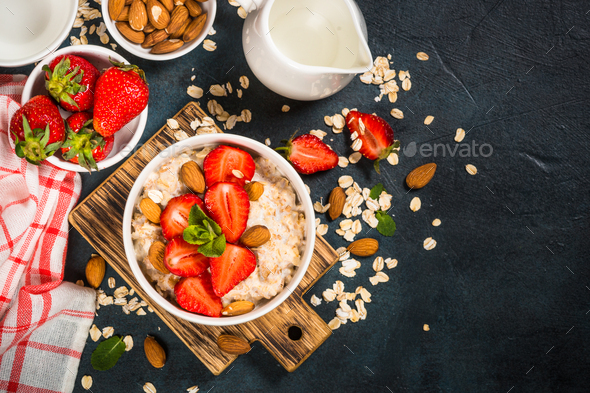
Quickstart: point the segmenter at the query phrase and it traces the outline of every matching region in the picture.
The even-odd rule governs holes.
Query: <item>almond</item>
[[[125,6],[122,11],[117,18],[116,21],[129,21],[129,16],[130,6]]]
[[[156,29],[165,29],[168,25],[170,21],[170,15],[167,9],[157,0],[148,0],[147,5],[147,12],[149,20]]]
[[[125,0],[109,0],[108,5],[108,9],[110,18],[113,20],[117,20],[118,17],[123,10],[123,9],[125,5]]]
[[[145,40],[145,35],[143,31],[136,31],[131,28],[128,22],[117,22],[116,25],[117,28],[122,35],[133,43],[140,44]]]
[[[159,271],[165,274],[169,274],[171,272],[167,268],[164,263],[164,259],[166,246],[162,241],[156,241],[151,244],[148,253],[148,258],[153,267]]]
[[[183,25],[179,28],[172,34],[170,36],[171,39],[182,39],[182,37],[187,28],[191,21],[191,19],[189,18],[187,18]]]
[[[144,341],[144,349],[146,357],[152,366],[156,368],[161,368],[165,365],[166,361],[166,354],[162,346],[158,343],[154,337],[149,336],[148,335]]]
[[[149,18],[147,23],[143,30],[145,34],[149,34],[155,31],[157,29],[149,22]]]
[[[241,244],[247,247],[253,248],[258,247],[264,244],[269,241],[271,236],[270,232],[266,226],[260,225],[256,225],[251,227],[244,232],[239,240]]]
[[[346,195],[344,190],[340,187],[335,187],[331,192],[329,198],[329,202],[330,206],[328,212],[331,219],[334,220],[339,217],[342,213],[346,199]]]
[[[379,245],[378,240],[371,238],[362,238],[364,239],[359,239],[353,242],[347,247],[347,251],[357,256],[364,257],[374,255],[378,251]]]
[[[160,0],[161,2],[164,6],[169,12],[172,12],[174,8],[174,1],[172,0]]]
[[[229,304],[229,305],[222,309],[222,316],[235,316],[244,314],[252,311],[255,307],[254,303],[247,301],[237,301]]]
[[[93,288],[96,289],[100,286],[105,274],[105,261],[100,255],[93,254],[89,260],[86,266],[85,273],[88,284]]]
[[[183,46],[184,42],[184,41],[177,39],[169,39],[171,40],[166,40],[159,43],[154,46],[150,52],[150,53],[157,54],[163,54],[172,52],[178,49]]]
[[[406,180],[406,184],[412,189],[419,189],[425,186],[430,182],[434,175],[437,168],[437,165],[434,163],[429,163],[416,168],[407,175]]]
[[[177,31],[181,27],[182,27],[186,20],[189,19],[189,14],[187,8],[184,6],[178,6],[174,8],[171,14],[170,24],[165,29],[167,33],[171,34]]]
[[[248,342],[242,338],[236,336],[225,334],[223,334],[218,337],[217,342],[218,346],[222,351],[230,354],[239,355],[244,354],[250,351],[250,346]]]
[[[139,205],[141,212],[145,215],[147,219],[153,223],[160,223],[161,208],[150,198],[145,198],[140,201]]]
[[[203,193],[205,189],[205,180],[204,175],[202,170],[199,166],[195,161],[189,161],[182,165],[180,172],[182,182],[193,192],[199,194]]]
[[[147,35],[144,41],[141,45],[144,48],[148,48],[152,47],[158,43],[163,41],[167,39],[169,35],[164,31],[166,30],[157,30]]]
[[[206,21],[207,17],[207,13],[203,13],[195,18],[187,27],[184,33],[182,38],[184,42],[189,42],[195,39],[202,31]]]
[[[129,15],[129,24],[131,28],[137,31],[142,31],[148,22],[148,18],[145,5],[142,0],[134,0],[130,6]]]
[[[194,18],[198,16],[202,13],[202,9],[198,2],[194,0],[186,0],[184,4],[184,5],[188,10],[190,14],[190,16]]]
[[[257,201],[264,192],[264,186],[262,183],[258,182],[254,181],[256,182],[252,182],[245,184],[244,188],[247,193],[248,193],[249,199],[251,201]]]

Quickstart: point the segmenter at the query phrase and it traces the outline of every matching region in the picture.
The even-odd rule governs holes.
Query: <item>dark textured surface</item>
[[[372,258],[363,259],[357,277],[346,279],[333,268],[308,295],[317,294],[341,278],[349,291],[364,284],[373,294],[366,321],[342,326],[296,372],[289,374],[259,345],[236,361],[229,371],[215,378],[153,314],[141,317],[124,315],[116,305],[101,309],[95,323],[100,327],[113,326],[117,334],[133,334],[136,344],[110,372],[96,372],[90,367],[90,355],[96,344],[89,340],[82,357],[77,381],[86,373],[94,377],[93,393],[140,391],[144,382],[151,381],[160,392],[181,392],[195,384],[204,392],[248,391],[487,392],[588,392],[590,358],[588,220],[590,183],[587,169],[589,142],[588,98],[590,83],[590,5],[584,1],[487,0],[472,2],[453,0],[446,2],[365,1],[359,4],[366,17],[373,56],[392,54],[395,70],[410,70],[413,86],[409,92],[401,92],[397,104],[372,101],[379,88],[362,84],[357,78],[337,96],[313,103],[294,102],[277,96],[258,83],[247,67],[240,41],[242,21],[233,7],[221,0],[215,25],[218,50],[209,53],[200,48],[178,60],[154,64],[121,53],[146,70],[151,86],[150,115],[143,142],[187,102],[186,89],[194,73],[196,85],[203,87],[229,81],[236,88],[240,74],[249,76],[251,83],[242,100],[234,96],[218,100],[231,114],[245,108],[252,109],[253,122],[239,124],[233,131],[260,140],[270,136],[274,146],[295,130],[324,129],[322,116],[337,113],[345,106],[379,114],[392,124],[403,146],[443,143],[454,149],[453,135],[458,126],[470,131],[463,143],[491,144],[494,153],[489,157],[442,157],[402,156],[396,168],[384,163],[382,177],[374,173],[368,162],[305,178],[315,200],[328,195],[338,176],[347,172],[364,187],[382,181],[392,195],[398,231],[392,239],[381,239],[381,256],[398,258],[400,266],[387,272],[392,279],[373,288],[369,283]],[[74,229],[71,233],[65,277],[71,281],[83,278],[84,266],[92,250]],[[432,160],[438,164],[437,174],[426,188],[408,193],[402,181],[412,168]],[[141,342],[150,333],[165,344],[169,360],[162,370],[154,370],[145,360]],[[83,176],[83,197],[109,175],[109,171]],[[340,155],[350,154],[345,135],[328,135],[327,140]],[[326,321],[333,317],[336,303],[323,304],[316,309]],[[413,195],[422,198],[422,209],[414,214],[407,208]],[[433,251],[424,251],[421,242],[430,235],[439,242]],[[387,114],[393,106],[403,109],[406,118],[398,122]],[[336,248],[346,243],[330,229],[326,238]],[[480,170],[477,176],[469,176],[463,167],[470,162]],[[430,60],[422,63],[414,56],[419,51],[428,52]],[[427,114],[436,117],[429,130],[422,123]],[[429,222],[438,217],[443,221],[441,227],[432,227]],[[27,72],[29,68],[0,70],[4,72]],[[283,103],[292,106],[289,113],[281,113]],[[431,325],[429,333],[421,330],[424,323]],[[108,268],[106,277],[117,276]],[[78,382],[75,392],[83,392]]]

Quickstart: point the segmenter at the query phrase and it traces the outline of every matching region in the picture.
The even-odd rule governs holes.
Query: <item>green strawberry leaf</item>
[[[384,187],[382,183],[377,183],[371,190],[369,196],[372,200],[373,199],[377,200],[382,192],[385,191]]]
[[[102,342],[101,342],[91,355],[91,364],[95,370],[105,371],[113,367],[121,356],[125,351],[126,346],[123,341],[123,337],[118,336],[114,336]]]
[[[376,217],[378,221],[378,224],[376,228],[382,235],[387,236],[393,236],[396,230],[396,226],[395,222],[392,217],[387,214],[386,212],[382,211],[376,211]]]

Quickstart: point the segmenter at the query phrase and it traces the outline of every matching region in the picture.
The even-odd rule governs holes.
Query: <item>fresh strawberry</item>
[[[92,115],[88,112],[76,112],[67,118],[66,121],[68,132],[67,138],[61,148],[63,158],[79,165],[91,172],[91,169],[99,170],[96,163],[106,158],[112,150],[114,143],[114,135],[104,138],[96,133],[92,126]]]
[[[46,73],[46,88],[52,97],[55,98],[62,108],[70,112],[85,111],[91,109],[94,104],[94,92],[96,82],[100,75],[98,69],[85,59],[74,55],[63,55],[57,57],[51,61],[49,65],[45,65],[43,69]]]
[[[311,174],[320,171],[328,170],[334,168],[338,163],[338,155],[332,150],[319,138],[311,134],[305,134],[288,141],[283,141],[287,146],[281,147],[275,149],[285,156],[291,163],[297,172],[304,174]]]
[[[212,287],[211,274],[205,270],[203,273],[196,277],[183,278],[179,280],[175,286],[174,291],[176,296],[176,300],[179,306],[186,310],[213,317],[220,317],[222,308],[221,298],[216,295]]]
[[[237,242],[246,228],[249,212],[250,203],[247,192],[240,186],[234,183],[228,182],[217,182],[207,190],[204,197],[205,205],[210,213],[210,217],[219,225],[228,242],[233,243]]]
[[[145,75],[143,71],[134,65],[118,63],[111,61],[114,66],[106,70],[98,79],[96,83],[94,102],[94,127],[96,131],[104,137],[112,135],[141,113],[147,107],[149,96],[149,89],[145,79]]]
[[[15,143],[15,152],[19,157],[24,158],[31,163],[37,165],[48,157],[54,154],[62,144],[66,136],[64,121],[61,116],[58,108],[48,96],[39,95],[32,98],[13,115],[10,122],[10,134]]]
[[[161,214],[160,218],[161,222],[160,223],[163,235],[168,241],[178,236],[182,236],[184,229],[189,226],[188,221],[191,208],[196,204],[202,209],[205,209],[203,201],[196,195],[191,193],[189,193],[171,199]]]
[[[244,186],[246,182],[251,180],[255,172],[255,164],[250,154],[240,149],[224,145],[220,145],[209,153],[205,158],[203,165],[207,188],[218,182],[232,182]],[[234,170],[240,171],[244,176],[240,178],[235,176]]]
[[[358,151],[365,157],[374,161],[374,169],[380,174],[379,165],[379,161],[387,158],[392,151],[394,146],[394,132],[388,123],[384,120],[376,115],[361,113],[357,111],[350,111],[346,117],[346,123],[349,129],[353,142],[358,138],[362,143]]]
[[[193,277],[197,276],[209,268],[209,258],[197,252],[199,247],[200,246],[191,244],[183,240],[182,236],[179,236],[172,239],[167,245],[165,250],[164,263],[170,272],[181,277]]]
[[[230,291],[239,283],[248,277],[255,269],[257,264],[255,255],[247,248],[229,243],[227,243],[225,251],[220,257],[214,258],[210,258],[211,274],[213,289],[216,295],[222,297]]]

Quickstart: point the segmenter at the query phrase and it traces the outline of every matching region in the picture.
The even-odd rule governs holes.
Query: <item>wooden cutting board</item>
[[[128,195],[135,179],[152,158],[176,141],[169,126],[164,126],[120,167],[70,213],[69,221],[106,260],[138,295],[150,305],[160,317],[207,367],[214,374],[218,376],[237,356],[221,352],[216,343],[217,337],[224,332],[243,337],[249,341],[260,341],[285,369],[292,372],[311,355],[331,334],[331,330],[323,320],[302,299],[302,295],[326,272],[334,265],[338,258],[337,253],[321,236],[317,236],[314,254],[306,274],[292,295],[275,309],[264,316],[248,323],[229,327],[217,327],[194,324],[178,318],[164,310],[148,297],[135,278],[127,261],[122,240],[122,218]],[[191,102],[174,116],[182,129],[191,137],[196,133],[190,127],[190,122],[197,118],[201,118],[207,116],[196,103]],[[295,340],[289,338],[288,330],[293,326],[299,327],[302,333],[300,338]]]

